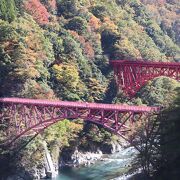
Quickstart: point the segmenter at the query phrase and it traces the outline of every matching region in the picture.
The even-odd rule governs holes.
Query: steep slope
[[[33,98],[42,98],[78,101],[101,102],[122,102],[138,104],[144,103],[152,105],[165,102],[168,104],[169,97],[174,96],[174,88],[176,85],[175,81],[159,79],[147,85],[134,99],[130,100],[121,94],[117,94],[116,87],[113,78],[113,73],[108,60],[119,59],[143,59],[146,61],[178,61],[180,52],[179,25],[179,2],[174,0],[160,0],[158,1],[148,0],[54,0],[0,0],[0,97],[13,96]],[[64,121],[54,126],[45,132],[45,137],[56,160],[59,155],[59,151],[71,141],[79,137],[79,133],[82,132],[83,126],[81,122],[73,123],[68,121]],[[41,166],[41,163],[38,164],[42,157],[41,150],[41,136],[38,140],[22,153],[21,157],[22,165],[29,170],[30,159],[27,157],[34,157],[33,161],[37,166]],[[82,138],[83,143],[87,145],[88,139],[88,133],[93,142],[107,142],[112,138],[110,134],[101,129],[98,141],[95,134],[91,135],[85,127],[86,131],[85,143]],[[170,91],[165,90],[164,80],[168,85]],[[88,128],[98,130],[95,126]],[[25,152],[30,156],[24,156]],[[163,91],[163,95],[159,96]],[[152,86],[155,88],[148,88]]]
[[[73,100],[101,101],[105,98],[104,95],[108,87],[109,80],[107,80],[109,68],[107,68],[108,59],[141,59],[161,61],[173,61],[179,52],[179,48],[172,36],[164,32],[163,28],[151,14],[148,10],[149,4],[145,6],[138,1],[84,1],[68,0],[48,1],[30,0],[24,1],[20,0],[16,0],[15,3],[11,4],[1,2],[1,13],[4,7],[13,9],[9,14],[0,16],[2,18],[0,27],[1,35],[1,47],[0,51],[1,61],[1,69],[3,69],[4,74],[0,79],[2,87],[0,91],[1,96],[9,96],[11,95],[31,97],[43,97],[46,93],[46,97]],[[175,22],[177,16],[171,21]],[[143,3],[148,3],[148,1],[143,1]]]

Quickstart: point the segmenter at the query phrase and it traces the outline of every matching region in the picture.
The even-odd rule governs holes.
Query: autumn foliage
[[[0,97],[18,97],[42,99],[54,99],[66,101],[79,101],[101,103],[120,103],[156,106],[163,106],[163,110],[169,103],[176,107],[178,106],[174,100],[177,95],[175,90],[179,88],[178,82],[165,79],[161,77],[157,80],[147,83],[146,87],[142,88],[132,100],[124,96],[121,89],[118,90],[109,61],[114,60],[142,59],[146,61],[176,61],[180,62],[180,21],[179,0],[62,0],[0,0]],[[42,159],[37,157],[43,157],[44,153],[41,140],[46,140],[53,159],[53,163],[58,165],[64,152],[66,156],[70,151],[66,151],[65,146],[70,146],[70,150],[81,147],[83,151],[94,152],[95,148],[111,152],[110,141],[114,144],[116,139],[115,137],[110,138],[111,134],[103,129],[88,122],[84,127],[81,121],[64,120],[58,123],[43,132],[44,136],[40,135],[25,147],[15,159],[14,156],[19,148],[14,153],[8,152],[7,157],[12,156],[8,161],[6,169],[10,170],[8,172],[14,172],[21,173],[14,176],[8,175],[10,177],[20,177],[25,180],[33,174],[39,175],[31,172],[43,172],[45,168]],[[173,176],[176,172],[168,167],[165,169],[169,176],[160,179],[179,179],[180,172],[176,162],[180,163],[180,144],[179,121],[180,113],[179,107],[166,115],[162,114],[162,121],[156,121],[155,117],[145,119],[141,114],[136,114],[133,119],[133,123],[126,124],[131,130],[126,137],[140,150],[141,160],[140,162],[145,170],[149,171],[149,159],[156,163],[159,158],[161,166],[164,161],[168,166],[175,165],[177,169],[177,178]],[[4,117],[2,123],[0,117],[0,142],[6,126],[5,121],[9,124],[8,118]],[[162,132],[164,136],[160,139],[161,133],[157,133],[159,125],[163,127]],[[156,146],[163,152],[163,162],[159,155]],[[1,172],[7,172],[0,167],[0,179],[5,179]],[[32,137],[25,137],[21,144],[23,144]],[[0,161],[5,159],[1,155],[5,153],[0,153]],[[57,111],[58,114],[64,113],[62,108],[62,112]],[[128,119],[127,114],[123,119]],[[38,112],[43,111],[39,107]],[[122,117],[118,123],[122,123]],[[12,160],[18,161],[13,164]],[[22,115],[27,115],[24,111]],[[0,162],[0,166],[5,164]],[[136,162],[132,164],[140,164]],[[19,159],[23,156],[22,160]]]
[[[100,28],[101,22],[100,20],[93,15],[92,15],[89,20],[89,27],[90,25],[91,29],[96,30]]]
[[[57,9],[55,8],[57,7],[56,0],[49,0],[48,2],[49,6],[53,9]]]
[[[81,43],[82,47],[83,47],[83,51],[86,56],[91,59],[92,58],[94,58],[95,53],[94,55],[94,50],[91,43],[88,41],[86,41],[84,37],[80,35],[78,35],[78,33],[74,31],[69,31],[72,36]]]
[[[50,15],[49,14],[47,10],[43,4],[40,4],[42,3],[38,0],[30,0],[26,2],[25,1],[24,6],[25,8],[28,13],[32,15],[35,21],[41,25],[47,24],[49,21],[49,19],[48,19]]]

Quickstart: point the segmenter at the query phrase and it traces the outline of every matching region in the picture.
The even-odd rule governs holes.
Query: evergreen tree
[[[10,22],[11,22],[15,19],[17,14],[16,7],[14,0],[8,0],[6,1],[7,7],[7,16],[8,16],[7,20]]]
[[[17,14],[16,7],[14,0],[1,0],[0,3],[0,18],[7,21],[11,22],[15,19]]]
[[[0,18],[6,20],[7,18],[7,9],[6,0],[1,0],[0,3]]]

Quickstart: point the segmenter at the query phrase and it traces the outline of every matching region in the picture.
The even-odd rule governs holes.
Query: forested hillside
[[[1,96],[13,96],[43,98],[56,98],[70,100],[102,101],[105,97],[106,92],[110,81],[108,63],[109,59],[140,59],[160,61],[173,61],[179,54],[178,38],[174,38],[178,35],[178,2],[160,2],[162,8],[158,8],[152,1],[142,1],[148,5],[146,7],[137,0],[102,1],[94,1],[86,0],[82,1],[70,0],[63,1],[47,0],[29,0],[25,1],[21,0],[10,0],[8,1],[2,0],[0,6],[0,15],[1,19],[0,24],[0,40],[1,44],[0,51],[1,62],[0,66],[2,74],[0,80],[1,87],[0,92]],[[164,9],[173,18],[164,20],[165,16],[159,13],[158,18],[154,11],[158,12]],[[163,24],[168,24],[168,28]]]
[[[131,100],[124,96],[121,91],[117,91],[114,80],[112,69],[109,64],[109,60],[142,59],[146,61],[180,61],[180,2],[177,0],[75,0],[0,0],[0,97],[21,97],[45,99],[55,99],[73,101],[77,101],[100,102],[157,105],[162,105],[168,108],[177,98],[177,90],[180,86],[179,83],[168,78],[159,78],[149,83]],[[54,158],[59,155],[59,151],[65,146],[69,145],[69,142],[78,137],[78,133],[83,131],[83,126],[82,122],[75,123],[66,121],[58,123],[45,132],[44,137],[49,144],[49,147],[54,154]],[[31,160],[26,156],[21,155],[21,166],[30,169],[28,164],[32,161],[37,163],[41,158],[41,137],[26,150],[33,159]],[[82,145],[90,137],[91,140],[98,143],[107,142],[112,138],[110,134],[101,129],[97,140],[94,133],[82,139]],[[98,132],[97,127],[92,126],[91,128]]]

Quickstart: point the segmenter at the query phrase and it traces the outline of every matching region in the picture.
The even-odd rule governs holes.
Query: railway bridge
[[[152,62],[140,60],[136,61],[124,60],[113,60],[115,61],[110,61],[110,64],[112,64],[114,70],[115,78],[118,88],[123,90],[123,92],[127,95],[131,97],[135,96],[136,94],[148,81],[153,79],[157,77],[164,76],[172,78],[178,81],[180,81],[180,63],[174,62],[156,62],[152,61]]]
[[[8,128],[7,133],[7,142],[13,142],[20,137],[27,136],[33,134],[37,134],[41,132],[46,128],[59,121],[66,119],[70,120],[79,118],[86,121],[101,125],[108,130],[114,133],[123,137],[126,133],[126,132],[130,131],[133,124],[136,121],[143,118],[147,118],[160,110],[159,107],[135,106],[112,104],[89,103],[85,102],[76,102],[48,100],[29,99],[17,98],[0,98],[0,103],[1,107],[0,116],[1,124],[3,124]]]
[[[0,124],[6,127],[7,134],[7,138],[6,142],[11,143],[18,139],[22,137],[27,136],[34,134],[38,134],[53,124],[64,119],[70,119],[70,120],[79,118],[83,120],[98,124],[110,131],[125,138],[126,133],[132,129],[133,123],[143,118],[147,119],[149,117],[160,112],[160,107],[136,106],[113,104],[106,104],[82,102],[75,102],[52,100],[29,99],[21,98],[0,98]],[[116,81],[119,87],[123,89],[126,94],[130,96],[134,96],[142,86],[146,84],[146,82],[156,77],[161,76],[167,76],[175,79],[179,81],[180,79],[180,63],[149,62],[139,61],[122,61],[111,61],[110,63],[113,65],[115,76]]]

